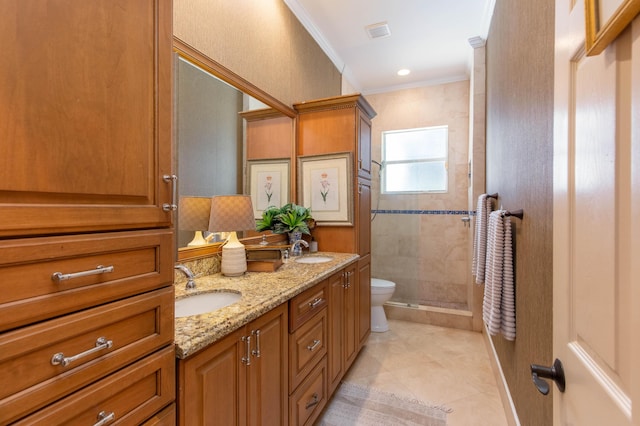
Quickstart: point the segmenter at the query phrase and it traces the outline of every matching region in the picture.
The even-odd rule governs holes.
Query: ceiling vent
[[[365,27],[366,32],[371,39],[381,38],[385,37],[390,36],[391,32],[387,22],[382,22],[380,23],[372,24]]]

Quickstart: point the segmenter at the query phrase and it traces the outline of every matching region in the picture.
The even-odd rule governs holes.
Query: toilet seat
[[[380,287],[395,288],[395,283],[387,280],[375,278],[371,278],[371,286],[374,287]]]
[[[375,278],[371,278],[371,290],[372,294],[382,294],[386,293],[393,292],[395,288],[395,283],[387,280]]]

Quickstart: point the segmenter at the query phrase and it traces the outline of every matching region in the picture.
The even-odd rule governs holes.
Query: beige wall
[[[517,337],[512,343],[499,336],[492,338],[519,417],[523,425],[552,425],[552,396],[541,396],[532,383],[529,365],[533,363],[544,365],[552,365],[552,166],[554,18],[554,2],[550,0],[535,2],[517,2],[506,0],[497,0],[487,44],[487,139],[486,189],[490,193],[499,192],[499,204],[508,209],[524,209],[523,221],[514,220],[516,317]]]
[[[286,104],[339,95],[342,83],[340,73],[322,50],[281,0],[240,1],[218,0],[174,0],[174,35],[209,57]]]
[[[435,211],[458,210],[468,211],[467,194],[467,171],[469,136],[469,81],[429,86],[386,93],[366,95],[377,114],[372,123],[372,159],[381,162],[381,135],[383,131],[443,125],[449,125],[449,189],[448,193],[413,195],[380,195],[380,181],[377,175],[378,167],[374,165],[372,208],[383,210],[432,211],[419,214],[378,214],[372,223],[372,276],[396,282],[396,291],[392,299],[397,301],[453,307],[467,308],[468,290],[468,276],[470,270],[467,247],[470,235],[470,228],[464,226],[461,217],[467,214],[435,214]]]

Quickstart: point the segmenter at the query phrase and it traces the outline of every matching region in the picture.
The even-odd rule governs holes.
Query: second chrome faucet
[[[180,270],[186,276],[188,281],[187,282],[185,288],[188,289],[194,289],[196,288],[195,281],[195,276],[191,270],[186,266],[182,264],[175,264],[174,269]]]

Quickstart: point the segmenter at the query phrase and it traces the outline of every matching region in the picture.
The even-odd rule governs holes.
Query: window
[[[446,192],[448,188],[447,162],[448,158],[448,126],[438,126],[433,127],[382,132],[382,158],[384,167],[382,167],[381,182],[382,193],[412,193],[435,192]]]

